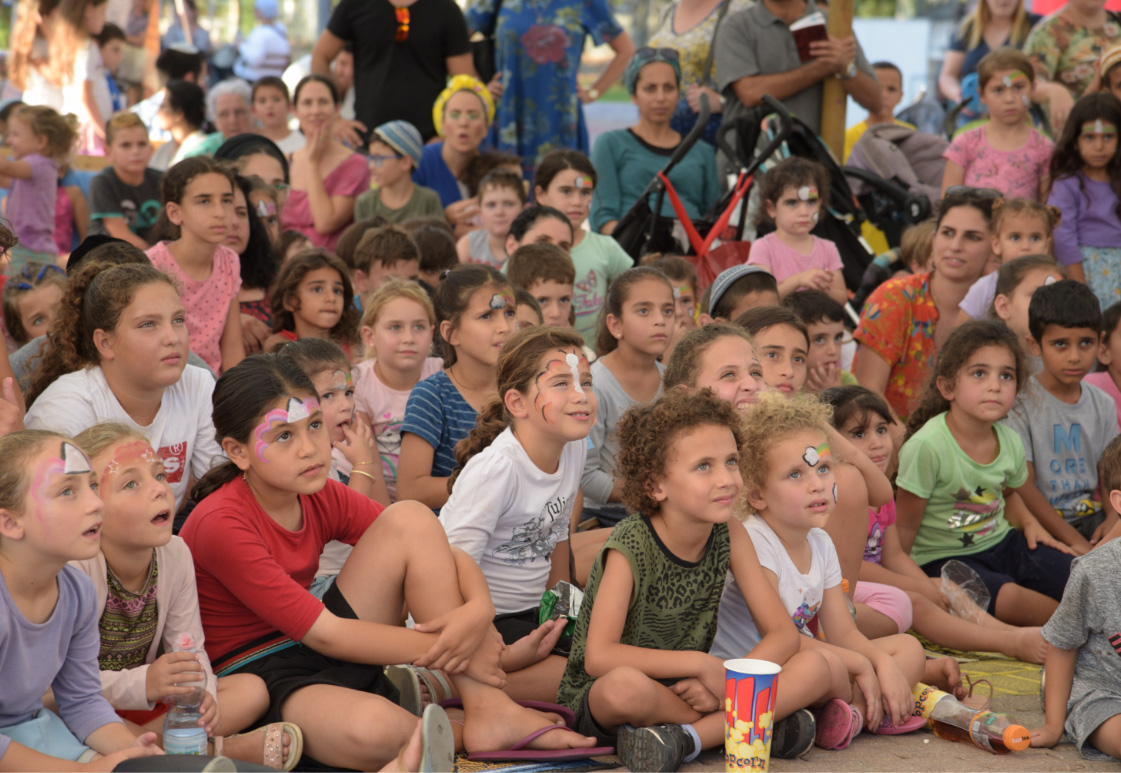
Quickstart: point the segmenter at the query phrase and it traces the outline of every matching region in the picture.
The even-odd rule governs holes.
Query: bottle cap
[[[1010,750],[1019,751],[1026,749],[1030,744],[1030,733],[1025,727],[1013,724],[1006,727],[1003,732],[1002,737],[1003,742]]]
[[[841,588],[843,592],[847,594],[849,591],[849,584],[848,579],[842,578],[841,583]]]

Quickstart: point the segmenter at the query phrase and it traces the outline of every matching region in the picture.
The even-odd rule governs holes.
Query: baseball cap
[[[708,314],[712,315],[720,300],[733,283],[745,276],[756,273],[772,273],[766,268],[759,265],[745,265],[732,266],[718,275],[711,287]]]

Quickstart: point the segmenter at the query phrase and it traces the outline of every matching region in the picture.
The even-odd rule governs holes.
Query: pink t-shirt
[[[1087,383],[1097,387],[1106,392],[1114,401],[1116,405],[1119,428],[1121,428],[1121,393],[1108,371],[1088,373],[1083,380]]]
[[[773,232],[752,243],[748,264],[755,264],[769,267],[777,282],[781,282],[793,275],[812,268],[816,268],[828,271],[841,270],[843,266],[837,247],[833,242],[813,236],[813,247],[808,255],[803,254],[783,243],[775,232]],[[796,290],[808,289],[803,286]]]
[[[891,500],[878,508],[869,508],[869,530],[863,560],[872,563],[880,564],[882,560],[882,552],[883,538],[887,528],[895,523],[897,515],[895,501]]]
[[[392,502],[396,500],[396,474],[402,439],[401,429],[404,419],[406,407],[411,390],[400,391],[386,386],[377,376],[374,367],[375,360],[371,359],[360,363],[354,367],[356,409],[365,413],[371,419],[371,430],[375,437],[383,467],[383,472]],[[429,357],[424,361],[419,380],[423,380],[444,368],[443,359],[436,357]]]
[[[321,234],[316,231],[306,190],[292,189],[282,210],[281,217],[281,229],[294,229],[306,235],[313,245],[333,250],[342,232],[353,220],[353,215],[336,231],[330,234]],[[355,197],[370,189],[370,172],[365,157],[358,154],[352,154],[327,175],[323,182],[327,195]]]
[[[988,143],[985,125],[963,133],[954,139],[943,155],[946,159],[955,163],[965,171],[963,184],[967,186],[992,188],[1000,191],[1008,198],[1023,198],[1038,201],[1040,178],[1047,173],[1054,143],[1034,129],[1030,130],[1028,141],[1021,147],[1013,151],[997,150]]]
[[[220,343],[232,301],[237,298],[241,285],[239,256],[231,249],[223,245],[217,247],[210,276],[201,282],[189,277],[179,265],[169,250],[166,242],[159,242],[146,252],[155,267],[173,276],[180,286],[180,296],[186,311],[186,319],[190,340],[190,349],[203,359],[216,374],[220,373],[222,365]]]

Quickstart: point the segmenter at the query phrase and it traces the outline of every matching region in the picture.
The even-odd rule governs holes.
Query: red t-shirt
[[[206,638],[206,649],[212,661],[218,661],[227,653],[274,633],[300,642],[325,607],[308,589],[318,569],[320,553],[331,539],[354,545],[384,508],[377,503],[330,479],[322,491],[310,496],[299,496],[304,523],[298,531],[285,530],[262,509],[240,476],[204,499],[190,515],[180,535],[190,548],[194,559],[200,611]]]

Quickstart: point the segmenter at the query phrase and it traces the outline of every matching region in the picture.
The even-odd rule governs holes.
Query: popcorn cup
[[[752,659],[725,660],[726,676],[725,771],[768,771],[769,765],[774,711],[778,680],[782,667],[767,661]]]

